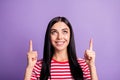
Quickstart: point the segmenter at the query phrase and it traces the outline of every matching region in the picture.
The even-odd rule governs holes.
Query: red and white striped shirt
[[[69,62],[68,61],[64,62],[60,62],[53,59],[51,61],[51,68],[50,72],[51,76],[51,80],[73,80],[70,70]],[[78,59],[78,62],[82,69],[83,73],[84,80],[91,80],[90,72],[89,68],[84,59]],[[33,69],[32,73],[31,80],[38,80],[36,79],[40,77],[40,74],[42,66],[42,61],[40,60],[39,59]]]

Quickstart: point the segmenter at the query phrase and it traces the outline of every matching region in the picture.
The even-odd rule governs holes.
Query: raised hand
[[[29,50],[27,54],[28,55],[27,59],[28,57],[28,67],[29,67],[33,68],[36,62],[37,62],[37,58],[38,54],[37,56],[37,51],[33,51],[32,39],[31,41],[30,39],[29,46]]]
[[[89,48],[90,49],[85,50],[85,54],[84,55],[86,62],[90,65],[95,65],[95,51],[93,51],[93,43],[92,39],[90,39]]]

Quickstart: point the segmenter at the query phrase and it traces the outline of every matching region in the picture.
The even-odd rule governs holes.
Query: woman
[[[90,47],[89,49],[85,51],[85,59],[83,59],[77,58],[76,53],[75,47],[74,36],[71,24],[70,23],[65,17],[54,17],[49,23],[46,32],[44,46],[43,59],[41,60],[37,60],[37,51],[33,51],[32,45],[32,41],[30,39],[30,48],[28,54],[28,66],[27,66],[24,80],[98,80],[97,75],[95,64],[95,53],[92,49],[92,39],[90,42]]]

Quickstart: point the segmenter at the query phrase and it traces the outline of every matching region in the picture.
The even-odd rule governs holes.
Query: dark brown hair
[[[45,38],[44,46],[43,59],[41,73],[40,72],[41,76],[40,74],[40,80],[49,80],[47,79],[51,77],[50,75],[51,61],[52,58],[54,53],[54,48],[51,43],[50,38],[50,31],[52,26],[56,23],[60,21],[65,23],[70,29],[70,40],[69,44],[67,48],[68,53],[68,57],[70,66],[70,70],[73,78],[75,80],[83,80],[83,73],[81,68],[79,64],[78,63],[76,53],[75,43],[74,39],[74,35],[72,27],[69,21],[64,17],[56,17],[52,19],[49,23],[46,31]]]

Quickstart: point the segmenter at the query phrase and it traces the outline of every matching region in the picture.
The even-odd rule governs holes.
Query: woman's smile
[[[55,41],[56,45],[59,46],[63,46],[65,42],[66,41]]]

